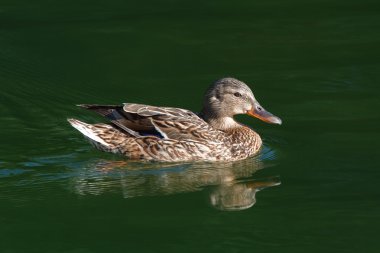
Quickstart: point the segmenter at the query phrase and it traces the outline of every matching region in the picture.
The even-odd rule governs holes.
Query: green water
[[[286,1],[96,1],[0,0],[0,252],[65,252],[69,253],[120,252],[379,252],[380,192],[376,182],[379,177],[380,39],[380,4],[376,1],[302,1],[298,0]],[[242,115],[236,118],[257,130],[264,139],[264,148],[260,156],[232,164],[160,164],[122,163],[122,158],[94,150],[65,120],[70,116],[89,122],[103,121],[100,117],[75,107],[79,103],[114,104],[132,102],[187,108],[196,111],[200,109],[203,92],[210,83],[223,76],[233,76],[249,83],[261,105],[284,120],[282,126],[269,125]]]

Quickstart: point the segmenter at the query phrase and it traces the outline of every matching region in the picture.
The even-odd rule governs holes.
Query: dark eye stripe
[[[236,97],[241,97],[242,96],[241,93],[237,92],[235,92],[234,95]]]

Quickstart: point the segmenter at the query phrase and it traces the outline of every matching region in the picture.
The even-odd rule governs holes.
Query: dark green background
[[[380,192],[377,181],[380,175],[379,148],[380,5],[378,1],[300,0],[228,1],[99,1],[0,0],[0,252],[65,252],[69,253],[116,252],[379,252]],[[263,106],[283,119],[283,126],[273,126],[240,115],[238,119],[256,129],[265,140],[264,158],[257,158],[265,167],[250,178],[280,176],[282,184],[258,193],[257,204],[245,211],[225,212],[216,210],[208,204],[209,185],[195,178],[165,189],[165,180],[186,175],[188,167],[153,169],[137,164],[111,169],[98,168],[99,162],[120,160],[122,158],[96,151],[65,120],[70,116],[89,122],[101,121],[99,117],[75,107],[77,103],[111,103],[134,102],[187,108],[196,111],[200,109],[203,94],[210,82],[225,76],[233,76],[248,83]],[[202,174],[220,170],[220,165],[210,164],[207,170],[198,170]],[[160,188],[150,182],[159,182]]]

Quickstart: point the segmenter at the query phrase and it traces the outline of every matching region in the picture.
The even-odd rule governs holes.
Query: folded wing
[[[220,131],[214,129],[194,113],[188,110],[178,108],[164,107],[159,107],[140,104],[126,103],[123,105],[78,105],[90,110],[94,111],[107,118],[118,128],[136,137],[159,134],[164,139],[186,140],[219,142],[219,136],[223,136]]]

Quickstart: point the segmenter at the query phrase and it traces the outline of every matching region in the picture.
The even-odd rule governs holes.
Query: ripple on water
[[[32,171],[30,170],[17,168],[14,168],[10,169],[0,169],[0,178],[4,178],[16,176],[21,175]]]
[[[263,149],[259,157],[260,160],[263,161],[272,161],[276,160],[277,157],[276,152],[274,149],[272,149],[269,147],[265,145],[264,144]]]

